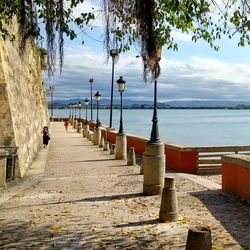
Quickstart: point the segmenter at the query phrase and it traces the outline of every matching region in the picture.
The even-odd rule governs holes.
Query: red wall
[[[195,151],[183,151],[177,148],[176,149],[170,148],[165,148],[166,160],[166,166],[178,172],[192,173],[196,173],[197,165],[197,161],[198,153]]]
[[[241,166],[236,164],[232,164],[224,162],[222,162],[222,190],[226,191],[227,192],[231,192],[238,195],[244,199],[250,201],[250,169]]]

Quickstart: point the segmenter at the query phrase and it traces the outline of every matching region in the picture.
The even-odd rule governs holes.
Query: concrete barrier
[[[250,201],[250,155],[230,155],[226,156],[222,156],[222,190],[226,192],[230,192],[235,194],[248,201]]]

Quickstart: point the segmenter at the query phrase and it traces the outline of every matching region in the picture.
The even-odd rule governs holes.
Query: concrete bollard
[[[89,141],[93,141],[93,132],[90,132],[89,135]]]
[[[95,128],[94,131],[93,144],[95,145],[99,145],[100,143],[101,134],[101,130],[99,128]]]
[[[122,159],[126,160],[127,158],[127,141],[126,134],[124,133],[118,133],[116,136],[116,141],[115,145],[116,143],[115,155],[115,159]]]
[[[105,141],[103,149],[103,151],[109,151],[109,142],[107,141]]]
[[[178,220],[178,207],[177,196],[175,186],[175,179],[172,177],[165,177],[165,182],[164,187],[162,193],[161,203],[159,215],[159,220],[163,222],[166,221],[174,221]]]
[[[144,157],[143,168],[144,175],[143,186],[143,193],[146,195],[152,195],[161,194],[164,185],[165,169],[165,161],[164,144],[161,142],[154,143],[148,142],[145,146],[145,151],[143,157]]]
[[[4,187],[5,189],[6,185],[6,158],[8,155],[8,151],[1,149],[0,150],[0,187]]]
[[[111,144],[110,151],[110,155],[114,155],[115,153],[115,144]]]
[[[130,147],[128,151],[128,155],[127,164],[129,166],[135,166],[136,164],[135,149],[134,147]]]
[[[191,228],[189,229],[187,239],[186,246],[185,250],[212,250],[212,246],[211,229],[207,227],[203,226],[196,226],[195,228]]]
[[[105,140],[104,142],[104,137],[101,137],[100,144],[99,143],[99,148],[103,148],[104,146]]]
[[[143,174],[144,172],[143,167],[144,169],[143,165],[144,161],[144,157],[142,157],[140,170],[140,174]]]

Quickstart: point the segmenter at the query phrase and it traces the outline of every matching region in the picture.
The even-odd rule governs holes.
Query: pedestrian
[[[66,132],[67,132],[69,123],[67,122],[69,121],[65,120],[64,124]]]
[[[43,148],[46,148],[50,139],[49,131],[47,126],[44,126],[42,131],[43,137]]]

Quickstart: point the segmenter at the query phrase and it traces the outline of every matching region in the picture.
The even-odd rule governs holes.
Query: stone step
[[[221,174],[221,167],[206,167],[201,168],[198,168],[196,172],[196,174]]]

